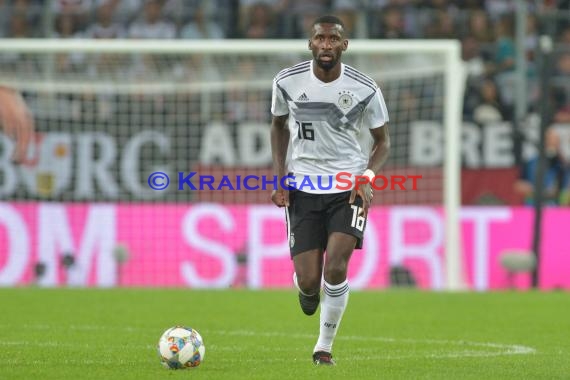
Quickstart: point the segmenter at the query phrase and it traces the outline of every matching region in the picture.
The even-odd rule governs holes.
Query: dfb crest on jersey
[[[353,99],[351,93],[347,91],[342,91],[338,93],[340,96],[338,100],[338,106],[342,109],[347,109],[351,107],[353,103]]]

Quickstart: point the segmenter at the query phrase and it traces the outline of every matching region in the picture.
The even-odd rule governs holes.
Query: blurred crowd
[[[436,39],[447,38],[460,39],[463,47],[463,57],[469,74],[465,99],[464,119],[481,124],[512,119],[515,98],[514,71],[516,59],[515,22],[516,0],[229,0],[0,0],[0,37],[8,38],[51,37],[63,38],[210,39],[235,38],[304,38],[314,17],[332,12],[344,20],[349,38],[398,39],[417,38]],[[527,98],[530,111],[534,111],[539,96],[535,55],[540,29],[537,14],[568,9],[570,0],[526,0],[528,8],[525,45],[528,68],[527,72],[529,87]],[[555,105],[555,121],[570,122],[570,85],[562,79],[551,95]],[[557,54],[554,74],[563,78],[570,76],[570,52]],[[557,43],[570,44],[570,23],[562,18],[555,18]]]
[[[526,99],[528,113],[538,113],[541,100],[537,50],[541,34],[546,33],[554,37],[555,49],[551,70],[553,78],[549,97],[552,107],[551,118],[553,123],[570,123],[570,0],[281,0],[0,0],[0,38],[53,38],[200,39],[279,39],[306,38],[312,22],[319,15],[334,14],[343,19],[348,38],[393,39],[455,39],[461,42],[463,59],[467,73],[463,120],[481,126],[515,119],[516,87],[517,43],[515,34],[517,1],[524,2],[527,10],[526,26],[524,42],[527,86]],[[266,108],[259,107],[260,100],[251,98],[245,103],[258,105],[254,108],[246,106],[234,107],[227,113],[237,117],[251,108],[260,120],[267,116]],[[3,70],[9,70],[10,61],[14,66],[22,66],[22,61],[16,57],[3,56],[2,60]],[[197,75],[207,78],[210,65],[195,62],[199,57],[192,57],[191,68],[204,67]],[[83,58],[72,54],[58,66],[66,67]],[[243,102],[243,95],[230,93],[228,101],[219,103],[237,104],[237,99]],[[528,186],[518,186],[518,191],[525,196],[530,195]],[[247,61],[245,66],[253,78],[258,72],[247,65]],[[524,169],[525,174],[531,173],[535,169]],[[526,182],[534,182],[529,174]]]
[[[294,38],[305,37],[311,22],[319,15],[333,13],[341,17],[351,38],[384,38],[393,39],[416,38],[462,38],[470,37],[483,44],[495,43],[512,33],[512,21],[516,0],[268,0],[0,0],[0,36],[13,38],[44,37],[48,34],[63,38],[73,37],[96,38]],[[534,15],[538,12],[560,9],[568,6],[568,0],[521,0],[527,3],[529,12],[532,16],[529,20],[527,48],[532,49],[537,26]],[[51,16],[51,24],[46,25],[46,14]]]

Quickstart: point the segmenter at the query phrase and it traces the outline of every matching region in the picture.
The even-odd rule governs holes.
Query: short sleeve
[[[280,116],[287,115],[289,112],[288,105],[284,98],[281,88],[277,85],[276,81],[273,81],[272,96],[271,109],[271,113],[275,116]]]
[[[377,87],[375,94],[369,102],[365,110],[364,117],[364,122],[366,126],[370,129],[378,128],[386,124],[389,120],[388,112],[381,90]]]

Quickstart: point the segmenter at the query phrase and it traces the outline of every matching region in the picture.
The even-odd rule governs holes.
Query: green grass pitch
[[[313,366],[310,359],[318,330],[318,314],[308,318],[300,311],[294,291],[256,291],[234,290],[206,291],[174,289],[4,289],[0,290],[0,379],[325,379],[570,379],[570,295],[565,293],[511,292],[483,293],[438,293],[414,291],[389,291],[375,292],[353,291],[333,351],[338,366],[333,368]],[[181,323],[196,328],[203,336],[206,347],[205,361],[198,368],[177,371],[164,369],[159,363],[155,345],[164,329]]]

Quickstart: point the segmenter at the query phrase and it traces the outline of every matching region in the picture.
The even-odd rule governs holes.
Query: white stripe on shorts
[[[286,224],[287,232],[287,236],[288,244],[290,247],[290,222],[289,209],[286,205],[285,210]]]

